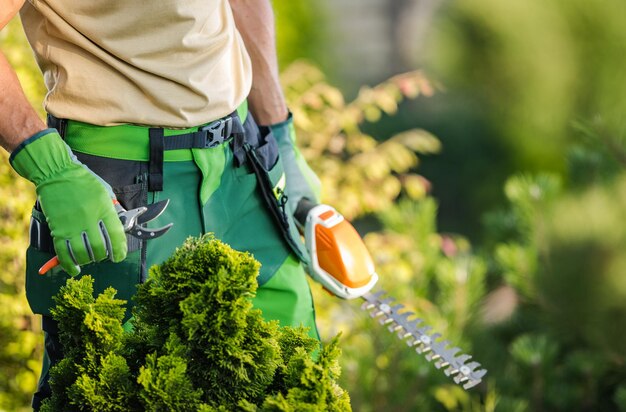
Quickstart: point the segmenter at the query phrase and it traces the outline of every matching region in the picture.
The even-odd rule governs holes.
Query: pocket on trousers
[[[32,246],[28,247],[26,257],[26,293],[27,299],[33,313],[51,316],[50,309],[56,305],[53,298],[70,277],[60,266],[55,267],[45,275],[39,275],[38,270],[43,264],[53,257],[53,253],[38,250]],[[140,281],[141,261],[140,249],[129,253],[124,261],[117,263],[107,261],[81,266],[81,274],[77,278],[90,274],[94,280],[94,297],[109,287],[113,287],[118,291],[116,298],[125,300],[130,302],[131,297],[135,294],[137,285]]]
[[[51,316],[49,309],[55,305],[53,298],[70,277],[59,265],[43,275],[38,274],[38,269],[55,255],[51,235],[44,216],[37,204],[32,211],[30,233],[30,244],[26,253],[26,296],[33,313]],[[126,258],[123,262],[114,263],[108,260],[81,266],[81,272],[76,278],[90,274],[94,279],[94,297],[109,287],[115,288],[118,292],[116,297],[129,302],[136,291],[137,284],[140,283],[142,268],[141,241],[127,236],[129,250]],[[137,207],[146,203],[147,188],[144,182],[118,187],[112,186],[121,204],[127,208]]]
[[[112,187],[113,192],[122,206],[127,210],[147,205],[147,183],[137,183],[131,185],[125,186],[120,188]]]

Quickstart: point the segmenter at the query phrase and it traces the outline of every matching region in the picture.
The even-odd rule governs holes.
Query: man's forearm
[[[288,111],[280,85],[276,49],[274,19],[272,7],[269,0],[230,0],[236,25],[242,37],[252,62],[253,76],[252,87],[248,100],[250,110],[259,124],[267,125],[283,121],[287,118]]]
[[[46,128],[45,124],[40,118],[37,113],[27,99],[22,89],[18,79],[15,73],[2,52],[0,52],[0,145],[8,151],[11,152],[25,139]]]

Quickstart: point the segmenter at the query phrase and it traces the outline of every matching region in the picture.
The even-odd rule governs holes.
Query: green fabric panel
[[[203,176],[200,186],[200,199],[201,205],[205,205],[209,198],[219,187],[226,160],[226,150],[230,151],[227,142],[213,149],[191,149],[194,161],[200,170]]]
[[[303,267],[293,255],[289,255],[271,279],[257,290],[257,294],[253,301],[254,306],[262,311],[266,319],[275,319],[279,321],[281,326],[303,326],[309,328],[309,335],[316,339],[320,340],[315,321],[315,314],[313,300]]]
[[[133,125],[123,125],[102,127],[68,119],[66,137],[66,142],[75,151],[92,155],[126,160],[149,161],[149,142],[148,127]],[[172,150],[164,152],[164,161],[187,161],[192,160],[192,154],[190,149],[183,149],[179,150]],[[165,129],[164,133],[166,137],[197,131],[198,127],[183,129]]]
[[[50,315],[50,308],[54,306],[53,296],[57,294],[61,286],[65,285],[66,281],[70,276],[58,265],[43,276],[38,274],[38,269],[46,262],[53,257],[53,254],[45,252],[29,247],[26,254],[26,294],[29,305],[33,313]],[[140,250],[129,253],[124,261],[115,264],[109,260],[82,266],[81,271],[77,278],[90,274],[94,279],[94,291],[96,295],[103,292],[109,286],[113,287],[118,291],[116,298],[130,301],[140,280]],[[128,310],[126,316],[131,316]]]
[[[255,175],[247,171],[246,167],[232,168],[232,152],[224,149],[223,154],[224,162],[229,166],[218,169],[218,165],[207,163],[207,170],[200,172],[195,162],[173,162],[164,164],[164,187],[162,192],[151,193],[149,197],[150,203],[169,198],[171,203],[161,216],[150,224],[151,227],[158,227],[174,221],[174,225],[166,235],[148,242],[147,253],[147,262],[149,266],[161,262],[172,254],[177,246],[181,245],[187,237],[212,232],[219,239],[239,250],[253,251],[255,258],[263,263],[258,283],[263,284],[276,272],[290,252],[282,239],[282,235],[277,228],[257,192]],[[219,184],[206,202],[200,203],[203,175],[209,176],[208,180],[213,183],[219,175]],[[273,172],[278,180],[282,173],[277,168]],[[188,188],[198,188],[193,191]],[[203,161],[210,159],[206,157]]]
[[[254,257],[262,263],[259,279],[259,284],[263,284],[276,272],[290,252],[282,238],[282,234],[276,226],[258,193],[256,176],[248,170],[246,166],[238,168],[228,166],[224,171],[218,190],[210,197],[204,206],[203,211],[204,231],[215,233],[216,237],[224,241],[239,250],[253,251]],[[272,172],[272,178],[279,179],[282,173],[279,162]],[[232,166],[233,156],[229,149],[226,153],[226,163]]]
[[[299,261],[291,254],[262,203],[256,189],[256,177],[244,167],[236,168],[232,167],[232,153],[228,149],[224,153],[226,167],[221,170],[220,184],[203,207],[199,208],[198,193],[186,188],[201,188],[202,178],[194,162],[177,162],[164,164],[164,191],[152,196],[151,202],[169,198],[170,204],[163,214],[149,226],[157,227],[173,221],[174,225],[165,236],[149,241],[147,251],[147,262],[148,266],[165,261],[188,236],[197,236],[201,231],[215,233],[216,237],[238,250],[250,251],[261,263],[258,296],[254,301],[255,306],[263,310],[265,319],[279,319],[283,325],[297,326],[301,324],[311,328],[311,336],[318,338],[310,289]],[[273,174],[282,175],[281,170],[273,170]]]

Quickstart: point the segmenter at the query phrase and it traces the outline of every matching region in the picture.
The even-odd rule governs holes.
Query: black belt
[[[236,134],[243,134],[243,126],[239,117],[236,111],[229,115],[208,124],[200,127],[197,131],[170,136],[166,140],[164,136],[165,132],[165,128],[149,128],[149,172],[148,189],[151,191],[163,191],[163,152],[167,150],[194,149],[204,149],[213,148],[231,140]],[[48,125],[58,130],[60,135],[64,138],[66,133],[67,123],[67,119],[60,119],[48,113]]]

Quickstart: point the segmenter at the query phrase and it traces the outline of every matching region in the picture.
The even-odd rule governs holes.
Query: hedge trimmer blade
[[[404,341],[409,347],[414,348],[417,353],[424,354],[426,359],[433,362],[437,369],[443,368],[444,373],[465,389],[472,388],[481,382],[483,376],[487,373],[487,369],[481,369],[481,365],[477,362],[465,363],[472,359],[470,355],[460,353],[461,349],[454,347],[449,347],[450,343],[448,340],[440,340],[441,335],[437,333],[428,333],[433,329],[426,325],[420,326],[424,321],[416,317],[415,313],[408,311],[399,312],[405,307],[401,304],[397,304],[395,299],[390,297],[382,297],[387,293],[384,291],[378,291],[374,293],[366,293],[361,297],[367,301],[362,304],[362,309],[368,311],[371,317],[377,319],[381,325],[385,325],[390,332],[396,334],[399,339]]]

